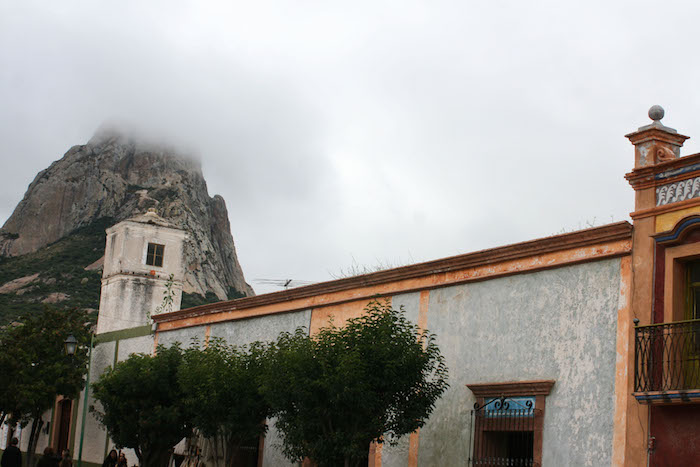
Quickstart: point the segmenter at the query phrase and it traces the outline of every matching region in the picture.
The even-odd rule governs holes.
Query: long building
[[[449,389],[438,402],[425,427],[401,440],[397,446],[375,445],[368,447],[368,466],[522,465],[502,463],[518,458],[533,466],[692,466],[700,459],[700,180],[700,154],[681,157],[680,150],[686,137],[660,123],[664,111],[655,106],[650,111],[651,123],[626,136],[634,146],[634,168],[625,176],[636,193],[632,224],[624,222],[253,297],[178,310],[183,276],[182,244],[187,236],[151,212],[108,229],[96,345],[92,358],[92,381],[108,367],[136,352],[153,352],[156,345],[220,337],[233,344],[275,340],[280,332],[305,327],[312,335],[332,319],[337,324],[361,314],[371,299],[388,300],[394,308],[403,307],[412,322],[435,333],[449,369]],[[90,413],[82,430],[83,398],[73,401],[58,399],[52,415],[53,422],[38,445],[70,446],[77,453],[81,431],[85,432],[84,462],[91,466],[100,464],[113,444]],[[272,420],[267,435],[250,446],[250,454],[240,466],[290,466],[279,449],[279,435]],[[160,302],[172,273],[173,311],[167,309],[149,318]]]

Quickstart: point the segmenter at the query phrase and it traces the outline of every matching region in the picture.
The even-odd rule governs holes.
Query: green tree
[[[86,323],[87,317],[81,309],[61,310],[45,307],[40,312],[28,314],[22,317],[22,325],[5,328],[0,337],[0,412],[10,415],[8,422],[25,426],[31,423],[28,451],[28,466],[32,464],[39,432],[44,423],[43,414],[53,407],[57,396],[62,395],[69,398],[77,397],[84,385],[89,339],[89,331]],[[69,335],[74,335],[80,344],[73,358],[65,355],[64,342]]]
[[[212,339],[206,347],[200,347],[197,342],[185,351],[178,378],[184,393],[188,411],[192,416],[192,424],[204,436],[214,441],[216,463],[220,465],[231,466],[238,454],[239,449],[243,443],[256,439],[266,431],[265,420],[270,412],[268,405],[260,392],[258,383],[262,372],[265,352],[263,347],[259,342],[243,348],[228,345],[221,339]]]
[[[182,361],[182,350],[176,345],[168,348],[159,345],[155,355],[134,354],[125,360],[116,364],[114,368],[108,368],[92,388],[95,399],[100,403],[101,407],[91,407],[97,418],[106,429],[110,437],[118,447],[126,447],[134,449],[142,467],[160,467],[166,465],[169,457],[169,450],[180,441],[191,433],[190,417],[185,408],[183,397],[177,378],[178,369]]]
[[[270,363],[265,372],[262,389],[277,417],[276,426],[282,432],[284,454],[294,462],[308,457],[320,466],[356,466],[365,461],[371,441],[395,443],[398,438],[423,426],[438,399],[447,388],[447,369],[433,334],[419,329],[405,318],[403,310],[394,310],[390,305],[371,302],[361,317],[349,320],[343,328],[332,324],[310,338],[301,328],[293,334],[285,333],[271,346]]]

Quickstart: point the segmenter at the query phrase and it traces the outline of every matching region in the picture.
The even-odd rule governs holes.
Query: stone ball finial
[[[660,106],[658,105],[654,105],[649,109],[648,114],[649,118],[656,122],[657,121],[659,121],[664,117],[665,113],[664,109]]]

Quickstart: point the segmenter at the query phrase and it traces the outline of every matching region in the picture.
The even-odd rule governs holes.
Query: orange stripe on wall
[[[627,408],[629,395],[628,390],[629,383],[630,330],[632,318],[630,309],[631,289],[631,261],[630,257],[623,257],[620,266],[621,271],[620,278],[619,303],[617,322],[617,328],[615,394],[613,437],[613,447],[612,466],[625,466],[625,456],[627,436]]]
[[[418,321],[418,325],[421,330],[425,330],[427,327],[427,315],[429,302],[430,292],[429,290],[425,290],[420,292],[419,306]]]
[[[415,432],[411,433],[409,439],[408,462],[408,467],[418,467],[418,457],[419,439],[419,435],[420,429],[417,429]]]
[[[312,310],[310,328],[310,335],[314,335],[318,333],[321,328],[329,326],[331,322],[338,327],[342,327],[349,319],[359,317],[363,314],[366,307],[372,300],[363,300],[338,304],[332,307],[315,308]],[[379,301],[383,303],[387,298],[380,298]]]
[[[211,325],[207,325],[205,331],[205,338],[204,347],[207,348],[210,340],[211,332]]]
[[[381,467],[382,463],[382,450],[383,444],[379,443],[375,443],[373,442],[370,446],[369,454],[368,467]]]
[[[419,302],[418,325],[421,330],[427,329],[428,310],[429,305],[430,291],[426,290],[421,292]],[[410,434],[409,438],[408,461],[408,467],[417,467],[418,463],[419,435],[421,429],[417,429],[416,431]]]

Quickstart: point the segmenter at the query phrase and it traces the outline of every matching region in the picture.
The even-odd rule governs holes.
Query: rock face
[[[255,294],[246,282],[237,258],[225,203],[220,196],[209,197],[206,184],[198,162],[179,154],[175,150],[142,142],[113,130],[101,130],[85,145],[72,147],[64,157],[39,173],[29,187],[24,197],[0,231],[0,256],[16,256],[30,253],[100,219],[112,218],[115,223],[154,208],[158,214],[176,226],[188,232],[190,237],[185,246],[186,273],[183,292],[204,295],[211,291],[220,299]]]

